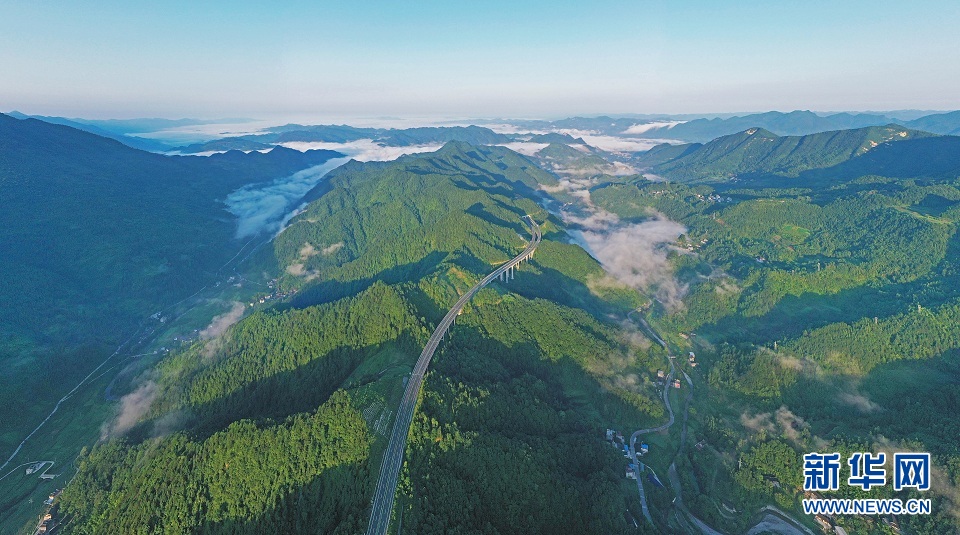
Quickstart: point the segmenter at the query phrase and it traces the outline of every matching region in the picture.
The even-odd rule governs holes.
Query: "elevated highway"
[[[383,458],[379,477],[373,499],[373,506],[366,535],[385,535],[389,527],[399,475],[403,460],[406,442],[425,373],[436,350],[449,329],[468,301],[480,290],[496,279],[508,280],[512,278],[515,269],[521,262],[530,258],[541,241],[542,234],[538,225],[531,216],[527,215],[523,217],[531,227],[532,238],[525,249],[518,255],[489,274],[464,294],[459,299],[444,317],[431,336],[416,363],[406,386]]]

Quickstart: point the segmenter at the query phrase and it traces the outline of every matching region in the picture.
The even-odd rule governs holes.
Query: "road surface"
[[[443,339],[447,331],[468,301],[481,289],[503,274],[508,279],[518,264],[531,256],[542,239],[542,235],[538,225],[530,215],[524,216],[531,227],[532,237],[526,248],[517,256],[489,274],[461,297],[445,316],[432,335],[417,361],[406,386],[383,459],[377,486],[375,490],[370,520],[366,535],[385,535],[389,527],[399,474],[402,464],[406,442],[423,379],[428,366],[438,346]]]
[[[766,533],[775,533],[781,535],[815,535],[814,531],[805,526],[789,515],[775,506],[767,505],[760,510],[760,513],[766,513],[764,517],[745,534],[748,535],[758,535]]]
[[[697,530],[706,535],[723,535],[723,533],[714,529],[697,517],[686,508],[683,502],[682,491],[681,485],[675,462],[676,456],[668,468],[668,478],[676,497],[673,503],[678,513],[677,518],[679,522],[691,523]],[[691,378],[685,372],[681,370],[688,385],[687,393],[684,406],[684,414],[682,424],[680,445],[678,449],[677,456],[684,452],[687,434],[687,424],[689,413],[689,407],[693,397],[693,383]]]
[[[666,429],[673,425],[675,418],[669,399],[669,393],[675,373],[674,359],[668,355],[668,361],[670,366],[670,370],[665,383],[663,393],[663,400],[668,413],[668,421],[662,425],[657,427],[638,430],[633,433],[630,438],[630,454],[634,464],[639,467],[640,463],[637,458],[635,446],[638,439],[641,435],[653,432],[658,432]],[[638,473],[637,482],[642,512],[644,516],[651,525],[655,525],[650,514],[645,495],[642,479]],[[669,353],[669,349],[667,345],[652,328],[646,321],[641,318],[636,319],[654,339]],[[634,310],[628,316],[629,319],[638,310]]]

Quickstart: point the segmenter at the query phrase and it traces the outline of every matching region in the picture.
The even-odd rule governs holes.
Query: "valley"
[[[64,533],[199,532],[447,533],[464,527],[479,532],[754,533],[766,526],[793,534],[819,528],[799,507],[800,452],[826,445],[845,451],[873,443],[915,444],[934,453],[937,469],[953,476],[952,421],[923,426],[936,412],[892,393],[905,388],[940,407],[953,402],[956,359],[955,225],[960,195],[952,148],[932,161],[926,157],[955,139],[886,126],[787,138],[754,128],[703,144],[660,146],[647,152],[615,153],[588,146],[580,137],[514,134],[508,139],[478,129],[350,130],[293,125],[279,130],[284,139],[378,139],[380,144],[446,141],[437,151],[397,144],[411,153],[389,161],[349,161],[339,153],[264,147],[199,156],[141,155],[115,144],[108,149],[181,171],[203,164],[230,174],[195,187],[193,214],[209,229],[196,236],[156,230],[199,258],[152,272],[130,289],[168,284],[167,290],[122,309],[107,306],[90,317],[129,327],[91,337],[101,346],[64,377],[75,380],[6,438],[12,453],[3,472],[4,526],[30,533],[38,504],[60,487],[53,512]],[[933,517],[897,519],[919,533],[950,525],[951,495],[938,490]],[[888,533],[889,522],[837,517],[828,521],[851,532]],[[20,472],[35,459],[53,460],[53,481]],[[627,458],[603,439],[603,429],[624,430]],[[110,283],[110,274],[95,286],[127,288],[131,274]],[[59,344],[91,334],[75,324]],[[180,200],[148,200],[165,213]],[[58,340],[50,333],[35,333],[32,344]],[[181,269],[172,287],[162,277],[170,269]],[[241,147],[238,140],[196,149]],[[120,302],[123,290],[113,290],[105,304]]]
[[[960,34],[957,2],[549,2],[291,2],[6,2],[2,8],[0,110],[0,535],[533,535],[960,535]]]

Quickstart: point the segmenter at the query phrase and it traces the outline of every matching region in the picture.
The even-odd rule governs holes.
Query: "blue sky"
[[[604,113],[692,113],[806,109],[821,110],[960,109],[960,2],[819,2],[669,2],[461,1],[243,2],[0,2],[0,110],[87,117],[167,116],[230,117],[547,117]]]

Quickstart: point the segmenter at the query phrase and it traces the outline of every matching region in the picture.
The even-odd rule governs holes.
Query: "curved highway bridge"
[[[513,271],[522,261],[530,258],[542,239],[542,235],[538,225],[531,216],[525,215],[525,219],[531,226],[532,238],[526,248],[517,256],[489,274],[461,297],[445,316],[431,336],[415,365],[402,398],[383,459],[379,478],[373,500],[373,507],[366,535],[386,535],[389,526],[399,474],[402,464],[406,442],[423,379],[428,366],[436,350],[446,333],[466,304],[478,291],[497,278],[512,278]]]

